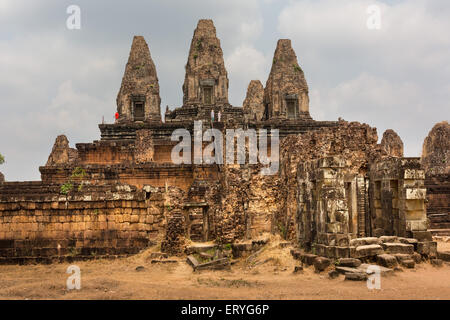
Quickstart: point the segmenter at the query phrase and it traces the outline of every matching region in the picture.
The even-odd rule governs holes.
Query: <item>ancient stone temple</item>
[[[181,105],[166,110],[163,122],[161,116],[158,77],[149,49],[143,37],[134,37],[129,58],[117,99],[118,120],[110,124],[99,124],[102,139],[88,143],[78,143],[71,149],[65,136],[58,136],[47,163],[40,168],[41,181],[17,182],[0,182],[0,263],[46,262],[95,256],[116,257],[135,253],[159,241],[163,250],[171,254],[184,254],[186,241],[214,241],[221,244],[247,240],[265,233],[277,233],[308,250],[315,250],[326,256],[353,256],[355,249],[350,242],[358,237],[381,236],[419,238],[430,254],[430,248],[425,203],[424,171],[418,158],[403,158],[403,142],[392,130],[385,132],[379,145],[376,129],[364,124],[341,121],[319,121],[312,119],[309,113],[308,86],[289,39],[278,40],[271,70],[265,88],[258,79],[251,81],[242,107],[229,105],[228,94],[229,81],[219,40],[212,20],[200,20],[195,30],[188,55]],[[280,170],[268,175],[261,175],[266,163],[250,163],[249,158],[265,159],[250,148],[250,137],[244,138],[246,154],[244,163],[210,163],[203,161],[207,150],[217,159],[221,154],[215,149],[206,149],[212,145],[211,128],[217,129],[224,136],[232,129],[255,132],[261,148],[261,137],[268,137],[271,156],[279,151],[280,157],[275,161]],[[172,159],[180,141],[179,136],[172,137],[178,128],[191,137],[183,145],[200,148],[200,162],[195,161],[195,151],[179,164]],[[272,141],[276,130],[281,140],[279,150]],[[221,142],[214,136],[214,146]]]

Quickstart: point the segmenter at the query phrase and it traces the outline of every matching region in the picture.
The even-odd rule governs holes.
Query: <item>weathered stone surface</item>
[[[409,259],[405,260],[403,260],[399,263],[404,267],[409,268],[411,269],[415,267],[415,261],[412,259],[407,260]]]
[[[413,260],[413,255],[409,254],[404,254],[399,253],[392,255],[397,259],[398,263],[401,263],[402,261],[409,260]]]
[[[353,246],[357,247],[367,245],[372,245],[374,244],[378,245],[382,243],[381,239],[376,237],[367,237],[363,238],[359,238],[353,239],[350,241],[350,245]]]
[[[423,255],[430,257],[436,257],[437,253],[437,243],[433,241],[428,241],[424,242],[418,242],[417,247],[417,252]]]
[[[414,246],[410,244],[400,243],[385,243],[381,245],[384,249],[386,253],[394,254],[398,253],[403,254],[408,254],[412,255],[414,252]]]
[[[186,71],[185,80],[183,86],[183,106],[200,105],[219,105],[228,104],[228,78],[224,63],[223,54],[219,40],[216,35],[216,30],[212,20],[199,20],[197,27],[194,32],[190,48],[188,60],[186,66]]]
[[[231,267],[230,260],[227,258],[221,258],[223,259],[219,259],[208,262],[202,264],[198,264],[195,270],[221,270],[228,269],[228,271]]]
[[[149,130],[144,129],[136,131],[136,136],[135,151],[134,155],[136,163],[146,163],[154,161],[154,146],[152,132]]]
[[[393,243],[398,242],[398,237],[396,236],[382,236],[378,239],[380,239],[382,243],[387,243],[385,242]]]
[[[198,260],[192,255],[189,255],[187,258],[186,262],[195,270],[196,268],[199,264]]]
[[[431,266],[432,265],[437,267],[441,267],[443,265],[443,261],[441,259],[435,258],[434,259],[430,259]]]
[[[303,271],[303,266],[295,266],[294,269],[293,273],[302,273]]]
[[[365,281],[368,279],[368,275],[366,273],[360,272],[347,272],[349,273],[345,273],[345,280],[356,281]]]
[[[417,264],[422,262],[422,258],[421,254],[420,254],[416,252],[412,255],[412,257],[416,264]]]
[[[308,87],[303,72],[298,63],[296,55],[291,45],[291,40],[287,39],[280,39],[277,44],[269,77],[266,83],[264,94],[264,104],[266,107],[266,119],[309,119],[309,104]]]
[[[335,269],[338,273],[342,274],[351,273],[356,273],[360,272],[360,270],[356,268],[347,267],[337,266],[336,265]]]
[[[155,65],[151,57],[149,48],[143,36],[134,36],[132,45],[127,65],[126,66],[120,89],[117,98],[117,110],[119,114],[119,118],[115,122],[134,121],[161,121],[160,105],[161,101],[159,94],[159,84]]]
[[[428,175],[441,174],[450,174],[450,124],[446,121],[443,122],[437,123],[432,129],[424,141],[423,145],[421,162]]]
[[[185,219],[183,215],[179,211],[175,211],[169,216],[165,237],[161,244],[161,251],[170,255],[180,255],[184,253],[186,244],[185,233]]]
[[[389,268],[393,268],[397,266],[397,259],[395,256],[388,254],[382,254],[377,256],[377,263],[382,266],[385,267]]]
[[[444,261],[449,262],[450,262],[450,252],[448,251],[437,251],[437,258],[438,258]]]
[[[428,241],[432,241],[432,235],[430,231],[412,231],[412,238],[414,238],[418,240],[420,242]]]
[[[381,142],[381,146],[384,151],[390,156],[397,157],[403,157],[403,143],[401,139],[395,131],[391,129],[387,129],[383,134],[383,136]]]
[[[339,277],[339,272],[336,271],[336,270],[332,270],[328,272],[328,275],[330,279],[334,279]]]
[[[389,275],[393,274],[394,273],[393,269],[388,268],[381,266],[369,264],[362,264],[358,269],[362,271],[367,273],[368,274],[372,274],[376,272],[373,270],[379,270],[379,271],[382,276]]]
[[[367,257],[376,256],[383,253],[383,250],[381,246],[376,244],[371,244],[373,245],[366,245],[358,246],[356,249],[356,256],[359,257]]]
[[[315,261],[318,256],[313,254],[302,254],[301,256],[301,260],[304,264],[310,266],[308,265],[313,265]]]
[[[50,155],[46,164],[48,166],[69,165],[75,163],[77,160],[78,154],[77,150],[69,147],[69,141],[65,135],[59,135],[56,139]]]
[[[262,84],[259,80],[251,80],[251,81],[248,87],[246,97],[243,103],[244,115],[247,120],[255,120],[259,121],[262,120],[264,112],[264,88]]]
[[[321,272],[323,271],[330,265],[331,261],[330,259],[322,257],[316,257],[314,261],[314,267],[316,272]]]
[[[354,258],[339,258],[337,264],[338,266],[347,267],[352,267],[356,268],[360,266],[361,264],[361,260]]]

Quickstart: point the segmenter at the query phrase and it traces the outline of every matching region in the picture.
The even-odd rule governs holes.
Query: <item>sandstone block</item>
[[[400,243],[384,243],[382,245],[386,253],[394,254],[398,253],[407,254],[413,254],[414,252],[414,246],[410,244]]]
[[[365,257],[376,256],[383,253],[383,250],[381,246],[377,244],[373,244],[369,245],[365,245],[359,246],[356,248],[356,256],[359,257]]]
[[[323,271],[330,265],[331,261],[330,259],[322,257],[316,257],[314,261],[314,265],[315,271],[319,273],[319,272]]]
[[[351,258],[340,258],[337,263],[338,266],[347,267],[351,267],[356,268],[360,266],[361,265],[361,261],[359,259]]]
[[[388,254],[382,254],[377,256],[377,263],[382,266],[385,267],[389,268],[393,268],[397,266],[397,259],[395,256]]]

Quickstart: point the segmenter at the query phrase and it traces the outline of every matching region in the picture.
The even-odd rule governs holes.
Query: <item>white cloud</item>
[[[234,49],[230,56],[226,58],[226,65],[228,70],[230,81],[230,98],[232,105],[242,105],[243,99],[245,98],[247,86],[251,80],[260,80],[263,84],[267,75],[267,68],[270,67],[270,59],[252,46],[244,44]]]
[[[283,36],[291,38],[309,83],[312,116],[324,120],[331,120],[341,117],[350,120],[364,122],[377,127],[380,136],[387,127],[396,130],[405,142],[405,154],[419,157],[423,140],[434,123],[450,118],[448,104],[450,93],[447,89],[450,82],[450,20],[440,13],[449,10],[448,2],[436,1],[431,5],[424,1],[415,0],[403,1],[387,4],[380,1],[352,0],[333,1],[329,0],[308,1],[292,2],[283,8],[278,18],[278,29]],[[365,25],[369,16],[366,10],[372,3],[381,7],[381,30],[369,30]]]

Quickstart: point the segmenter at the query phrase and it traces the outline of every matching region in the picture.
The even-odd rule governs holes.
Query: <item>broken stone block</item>
[[[397,242],[398,237],[396,236],[381,236],[380,239],[382,242],[383,243],[390,242],[388,243],[393,243]]]
[[[432,265],[437,267],[441,267],[443,265],[443,261],[442,260],[437,258],[432,258],[434,259],[430,259],[431,266]]]
[[[145,269],[145,267],[143,266],[138,266],[138,268],[137,266],[135,270],[139,272],[142,271],[146,270]]]
[[[297,273],[302,273],[303,271],[303,266],[295,266],[294,269],[294,271],[292,272]]]
[[[402,266],[408,268],[413,268],[415,267],[415,263],[414,260],[410,259],[408,260],[402,260],[401,263]]]
[[[325,246],[325,256],[329,258],[335,258],[336,256],[336,247],[334,246]]]
[[[366,272],[368,274],[372,274],[376,272],[373,270],[379,270],[379,271],[382,276],[389,275],[393,274],[394,273],[393,269],[388,268],[371,264],[361,264],[361,266],[357,268],[358,270]]]
[[[423,255],[430,257],[436,257],[437,253],[437,243],[432,241],[428,241],[424,242],[418,242],[417,247],[417,252]]]
[[[347,272],[349,273],[345,273],[345,280],[356,281],[366,281],[368,277],[369,276],[365,273],[361,272]]]
[[[356,255],[358,258],[367,257],[376,256],[380,254],[384,253],[382,248],[380,245],[376,244],[372,244],[370,245],[362,245],[357,247],[356,250]]]
[[[340,258],[337,263],[337,265],[344,267],[353,267],[355,268],[360,266],[361,265],[361,261],[359,259],[353,258]]]
[[[344,247],[338,246],[340,247],[336,247],[335,253],[336,251],[336,257],[334,258],[349,258],[350,256],[350,247]]]
[[[398,253],[409,254],[413,254],[414,252],[414,246],[410,244],[398,243],[383,243],[382,246],[384,249],[386,253],[394,254]]]
[[[186,262],[195,270],[196,268],[199,264],[198,260],[193,256],[191,255],[190,254],[187,258]]]
[[[314,267],[316,272],[318,272],[318,273],[323,271],[330,265],[331,261],[330,259],[322,257],[316,257],[314,261]]]
[[[251,242],[249,243],[235,243],[231,245],[233,257],[236,258],[242,257],[244,255],[251,252],[253,248],[253,246]]]
[[[448,251],[445,252],[441,251],[437,251],[437,258],[438,258],[444,261],[449,262],[450,262],[450,252]]]
[[[167,259],[168,257],[169,256],[165,253],[158,252],[154,252],[150,254],[149,258],[152,259]]]
[[[301,256],[301,260],[305,265],[310,266],[308,265],[313,265],[315,260],[318,256],[313,254],[304,254]]]
[[[398,263],[400,263],[405,260],[411,260],[413,259],[413,255],[407,254],[394,254],[395,259],[396,258]]]
[[[339,274],[336,270],[332,270],[330,271],[329,271],[328,275],[330,279],[334,279],[338,277],[339,275]]]
[[[155,260],[151,260],[151,264],[170,264],[179,262],[177,260],[167,259],[160,260],[158,259],[153,259]]]
[[[221,259],[213,260],[213,261],[197,265],[197,267],[193,270],[220,270],[229,269],[231,268],[230,261],[228,258],[223,258]]]
[[[290,252],[294,259],[297,260],[301,260],[302,252],[299,250],[295,249],[291,249]]]
[[[421,254],[420,254],[416,252],[415,251],[413,255],[412,256],[412,257],[416,264],[420,263],[422,262],[422,258]]]
[[[335,269],[338,273],[342,274],[351,273],[360,272],[360,270],[356,268],[346,267],[336,266]]]
[[[388,254],[382,254],[377,256],[377,263],[382,266],[385,267],[389,268],[393,268],[397,266],[397,259],[395,256]]]
[[[358,238],[350,240],[350,246],[354,246],[357,247],[366,245],[381,244],[382,242],[379,238],[375,237],[366,237],[364,238]]]

